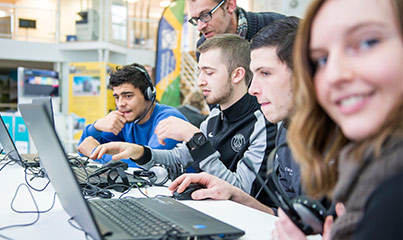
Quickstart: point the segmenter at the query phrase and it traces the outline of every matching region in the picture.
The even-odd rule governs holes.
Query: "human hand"
[[[298,228],[284,212],[280,207],[278,211],[279,220],[275,224],[275,228],[272,232],[272,238],[276,240],[278,239],[281,240],[299,240],[306,239],[306,237],[302,231]],[[323,234],[322,240],[330,240],[331,238],[330,232],[334,221],[333,216],[329,215],[325,219],[323,226]],[[343,204],[339,202],[335,207],[336,213],[338,217],[345,214],[345,209]]]
[[[197,183],[206,187],[199,190],[193,192],[191,196],[193,200],[199,200],[208,198],[218,200],[228,200],[232,198],[234,192],[236,192],[237,188],[225,181],[207,173],[203,172],[202,173],[192,174],[184,174],[175,179],[169,187],[170,191],[175,191],[175,190],[179,193],[183,192],[191,183]]]
[[[164,139],[169,138],[179,141],[189,141],[193,136],[196,132],[200,132],[200,130],[196,127],[190,123],[182,119],[172,116],[168,117],[168,118],[161,120],[155,129],[154,133],[157,135],[158,142],[163,145],[165,145],[165,143]]]
[[[111,111],[108,115],[103,118],[97,120],[94,124],[95,129],[99,131],[107,132],[111,132],[117,136],[124,126],[124,125],[127,121],[123,113],[117,110],[114,111]]]
[[[90,158],[93,159],[101,159],[104,154],[108,154],[112,155],[112,160],[118,160],[131,158],[133,159],[137,159],[144,155],[144,147],[140,145],[130,143],[122,142],[108,142],[110,143],[103,144],[98,146],[91,155]]]
[[[326,217],[325,222],[323,226],[323,240],[330,240],[331,238],[330,231],[334,221],[333,216],[330,215]],[[339,202],[335,205],[335,209],[337,217],[339,217],[345,214],[345,208],[343,203]]]
[[[91,136],[85,138],[80,144],[77,148],[78,152],[79,152],[85,156],[90,156],[92,152],[96,147],[100,145],[100,144],[96,139]]]
[[[279,220],[275,222],[275,228],[272,232],[272,239],[277,240],[305,240],[307,239],[305,235],[292,221],[287,215],[281,208],[278,208],[278,214]]]

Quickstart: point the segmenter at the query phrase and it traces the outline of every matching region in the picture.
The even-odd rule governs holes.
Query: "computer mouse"
[[[173,196],[172,197],[177,200],[193,200],[191,196],[191,194],[195,191],[203,188],[204,187],[200,185],[195,183],[191,183],[183,192],[179,193],[177,191],[173,192]]]

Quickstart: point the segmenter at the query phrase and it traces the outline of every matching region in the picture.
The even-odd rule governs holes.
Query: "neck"
[[[238,26],[238,20],[237,11],[234,11],[232,14],[231,20],[229,28],[229,32],[227,33],[237,34]]]
[[[221,103],[219,104],[221,109],[224,110],[230,107],[241,99],[246,93],[247,95],[247,90],[246,85],[244,89],[243,87],[239,88],[234,87],[234,89],[232,93],[231,94],[232,97],[225,103]]]
[[[142,124],[146,122],[150,119],[152,113],[155,107],[155,103],[156,104],[154,101],[150,101],[150,107],[149,105],[146,109],[146,112],[144,116],[140,121],[139,120],[137,124]]]

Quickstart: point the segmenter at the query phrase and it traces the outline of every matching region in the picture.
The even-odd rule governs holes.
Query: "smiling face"
[[[126,118],[127,122],[132,122],[141,117],[145,112],[150,103],[147,103],[150,101],[146,101],[143,95],[139,89],[134,87],[131,83],[125,83],[118,86],[112,88],[115,101],[117,107],[120,112],[124,113],[124,117]]]
[[[249,94],[257,97],[258,101],[261,105],[261,109],[267,120],[273,123],[276,123],[285,119],[289,116],[292,108],[292,72],[285,63],[280,60],[277,55],[277,49],[274,47],[263,47],[251,51],[251,62],[250,67],[253,74],[253,79],[249,88]]]
[[[214,11],[212,18],[209,22],[205,23],[199,20],[197,26],[197,30],[201,32],[207,39],[214,37],[216,35],[226,33],[230,33],[231,25],[230,27],[231,19],[231,15],[227,10],[226,5],[227,7],[227,0],[223,5]],[[217,6],[218,2],[211,0],[189,0],[189,11],[191,17],[198,17],[205,13],[210,12],[213,8]]]
[[[200,71],[197,83],[201,89],[206,100],[207,104],[219,104],[221,107],[221,109],[225,109],[233,104],[232,95],[233,97],[233,88],[230,76],[228,73],[227,66],[223,62],[220,49],[212,49],[205,52],[201,53],[198,65]]]
[[[403,91],[403,41],[392,6],[390,1],[382,0],[330,0],[325,2],[314,19],[312,27],[310,47],[310,55],[317,68],[314,74],[314,83],[318,100],[323,108],[341,129],[346,137],[354,141],[362,140],[377,133],[394,107],[402,101]]]

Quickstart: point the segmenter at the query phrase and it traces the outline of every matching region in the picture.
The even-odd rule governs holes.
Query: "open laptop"
[[[3,120],[0,114],[0,142],[3,148],[4,153],[8,155],[9,159],[10,159],[16,162],[23,167],[39,167],[39,159],[38,155],[28,154],[20,154],[17,149],[13,141]]]
[[[46,107],[45,108],[51,121],[53,127],[55,128],[55,123],[53,109],[52,98],[50,97],[40,97],[38,98],[34,98],[32,99],[32,103],[36,103],[41,104]]]
[[[8,154],[10,159],[15,161],[23,167],[39,167],[40,165],[39,158],[38,154],[33,153],[25,154],[20,154],[17,149],[11,137],[2,118],[1,120],[0,129],[0,142],[3,147],[3,151]],[[34,103],[43,104],[48,112],[49,116],[51,119],[54,128],[54,119],[52,103],[51,97],[39,97],[41,98],[36,98],[31,101]],[[1,119],[1,114],[0,117]]]
[[[45,168],[62,205],[66,212],[94,239],[160,239],[168,236],[180,238],[215,237],[222,239],[233,239],[245,235],[243,231],[220,221],[185,205],[176,200],[167,197],[151,198],[100,199],[85,200],[78,185],[58,136],[52,127],[44,107],[37,104],[20,104],[20,111],[34,140]],[[158,218],[159,224],[169,224],[168,229],[165,225],[162,229],[149,231],[141,230],[137,231],[136,228],[140,227],[146,220],[132,219],[141,216],[135,212],[136,208],[145,212],[144,217]]]

